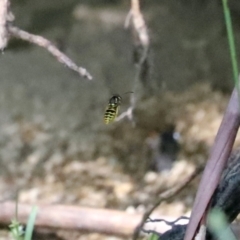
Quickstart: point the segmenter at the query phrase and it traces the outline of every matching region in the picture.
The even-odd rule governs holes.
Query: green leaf
[[[30,240],[32,239],[32,235],[34,227],[34,225],[37,213],[38,210],[36,206],[32,208],[31,213],[28,220],[26,230],[25,237],[24,235],[24,240]]]
[[[219,209],[214,209],[209,213],[208,218],[208,224],[209,228],[217,238],[217,239],[222,240],[236,240],[236,239],[230,228],[229,224],[227,221],[225,214]]]
[[[155,234],[151,234],[149,238],[149,240],[159,240],[159,235]]]

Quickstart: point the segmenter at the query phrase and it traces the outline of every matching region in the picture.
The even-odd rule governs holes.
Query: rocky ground
[[[151,42],[150,58],[149,88],[154,90],[138,100],[133,114],[134,122],[125,119],[106,126],[103,122],[103,115],[110,96],[115,93],[121,94],[133,89],[136,70],[132,60],[133,46],[130,31],[124,29],[124,23],[130,7],[125,1],[117,4],[94,5],[94,1],[81,1],[69,0],[42,1],[12,1],[12,9],[16,18],[14,24],[26,30],[49,38],[75,61],[89,70],[95,79],[91,82],[84,80],[61,65],[40,48],[12,40],[0,59],[0,201],[15,200],[18,191],[19,201],[32,204],[41,203],[74,204],[84,206],[117,209],[124,211],[143,212],[157,197],[161,192],[177,184],[193,171],[196,166],[205,163],[219,125],[232,88],[231,71],[221,6],[218,2],[194,1],[190,5],[185,1],[180,2],[165,0],[158,4],[144,2],[143,13],[148,25]],[[149,165],[154,155],[152,145],[169,125],[174,124],[179,135],[180,152],[170,171],[158,173],[150,171]],[[199,179],[196,179],[191,185],[170,202],[162,203],[157,210],[159,214],[177,217],[190,211]],[[91,234],[73,233],[58,231],[56,236],[51,235],[43,239],[92,239],[118,239],[113,237]],[[124,95],[120,113],[124,112],[129,106],[130,95]],[[234,20],[238,19],[238,8],[235,8]],[[7,231],[2,231],[2,239],[7,239]],[[239,39],[238,28],[235,39]],[[239,145],[239,137],[235,145]],[[40,240],[40,235],[35,238]]]
[[[117,209],[135,212],[144,212],[147,206],[153,202],[161,192],[175,186],[193,171],[196,166],[205,162],[208,152],[220,123],[228,98],[219,92],[213,91],[206,85],[202,85],[178,95],[167,93],[163,102],[168,102],[167,106],[172,105],[172,116],[175,120],[176,130],[181,134],[180,142],[181,150],[171,170],[160,173],[152,172],[147,169],[143,172],[141,164],[136,162],[136,158],[130,148],[134,145],[138,150],[147,148],[147,139],[154,137],[148,129],[134,127],[127,121],[117,122],[110,126],[111,130],[106,136],[110,137],[113,144],[107,147],[112,156],[107,157],[96,152],[94,157],[84,160],[76,153],[68,138],[57,140],[53,133],[53,126],[40,119],[34,122],[30,122],[23,119],[15,119],[1,128],[1,179],[0,183],[1,195],[1,201],[15,199],[17,191],[19,191],[19,201],[29,203],[48,203],[74,204],[82,206]],[[197,184],[199,179],[197,178],[191,185],[170,202],[164,202],[157,208],[156,212],[161,215],[177,217],[190,211],[193,202]],[[71,239],[113,239],[113,237],[100,236],[96,234],[90,234],[71,233]],[[117,146],[121,145],[122,151],[129,152],[130,159],[125,153],[125,158],[120,154],[120,150],[116,151],[114,136],[115,131],[122,131],[117,140]],[[57,234],[65,239],[69,239],[69,233],[60,230]],[[137,161],[149,161],[148,154]],[[138,165],[133,168],[126,168],[134,163]],[[140,137],[133,142],[133,134]],[[157,110],[156,105],[149,109]],[[129,174],[134,169],[135,175]],[[134,161],[130,165],[129,161]]]

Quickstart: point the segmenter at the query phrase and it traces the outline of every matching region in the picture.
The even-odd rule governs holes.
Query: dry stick
[[[154,210],[159,206],[161,202],[171,198],[175,196],[180,192],[197,176],[203,171],[203,166],[200,166],[195,169],[195,170],[191,175],[187,177],[184,181],[174,188],[172,188],[164,192],[160,195],[160,197],[153,206],[146,211],[140,223],[136,229],[135,229],[132,240],[137,240],[139,236],[141,230],[146,221]]]
[[[221,176],[223,170],[226,165],[227,161],[232,149],[233,145],[240,123],[240,118],[238,100],[236,89],[234,89],[226,111],[223,118],[221,125],[219,129],[213,146],[211,152],[210,157],[207,163],[204,171],[202,177],[197,193],[192,212],[189,224],[188,223],[186,234],[183,240],[192,240],[196,233],[199,223],[203,216],[211,198],[217,186]]]
[[[8,7],[9,3],[8,0],[1,0],[0,3],[0,50],[2,50],[6,47],[8,38],[7,31],[6,27],[8,19]]]
[[[136,47],[140,45],[143,49],[144,50],[139,62],[138,63],[138,64],[142,64],[147,58],[147,56],[149,48],[149,37],[146,24],[144,20],[143,16],[140,10],[140,7],[139,0],[132,0],[131,3],[131,7],[132,19],[133,27],[137,36],[136,35],[135,42]]]
[[[136,75],[134,81],[133,94],[131,94],[130,101],[131,106],[116,119],[116,121],[119,121],[126,117],[127,117],[132,121],[133,121],[133,117],[132,113],[135,107],[137,99],[136,98],[136,92],[138,92],[138,89],[137,89],[140,84],[141,74],[143,72],[145,65],[145,61],[147,61],[148,54],[149,50],[149,38],[146,24],[142,14],[140,10],[140,7],[139,0],[131,0],[131,9],[126,19],[125,26],[127,28],[129,24],[131,19],[132,24],[131,24],[134,37],[134,42],[135,50],[137,51],[140,47],[142,51],[141,50],[140,58],[136,60],[135,64],[136,64],[137,71],[136,69]]]
[[[126,237],[126,236],[130,236],[137,225],[140,222],[142,214],[132,214],[121,211],[104,209],[91,208],[75,206],[54,205],[48,204],[50,205],[37,205],[38,209],[37,217],[35,223],[35,227],[42,227],[56,229],[74,230],[86,232],[96,232],[100,233]],[[8,225],[14,217],[15,213],[16,203],[14,202],[6,202],[4,203],[0,203],[0,221],[1,225]],[[23,224],[26,224],[32,208],[31,204],[24,204],[18,203],[18,221]]]
[[[85,68],[77,66],[71,59],[62,52],[51,42],[45,38],[37,35],[31,34],[16,27],[8,25],[10,26],[7,27],[9,34],[10,34],[14,37],[24,40],[37,45],[44,48],[52,54],[57,60],[65,65],[69,68],[77,72],[83,77],[89,79],[87,80],[92,80],[92,76],[90,74]]]
[[[74,206],[58,205],[51,204],[49,205],[37,205],[38,209],[37,217],[35,223],[35,229],[42,228],[46,228],[51,231],[56,231],[56,229],[67,230],[72,230],[84,232],[95,232],[103,234],[108,234],[125,237],[130,237],[134,230],[141,220],[143,214],[130,214],[122,211],[103,209]],[[0,203],[0,226],[8,226],[11,222],[11,221],[15,216],[16,202],[7,202],[3,203]],[[18,203],[18,221],[22,224],[27,224],[27,221],[32,209],[32,205]],[[165,226],[158,227],[154,225],[152,228],[161,233],[165,232],[167,230]],[[239,225],[233,224],[234,232],[240,236]],[[173,220],[173,217],[165,216],[159,216],[159,218]]]

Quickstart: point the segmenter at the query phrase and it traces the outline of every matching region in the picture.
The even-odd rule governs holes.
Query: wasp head
[[[109,104],[114,104],[118,105],[121,104],[122,99],[120,95],[116,94],[112,96],[109,101]]]

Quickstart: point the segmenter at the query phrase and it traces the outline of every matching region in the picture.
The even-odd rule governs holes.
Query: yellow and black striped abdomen
[[[104,120],[105,124],[109,124],[109,123],[113,122],[116,117],[118,113],[118,110],[119,106],[115,104],[109,104],[109,105],[105,112],[104,116]]]

